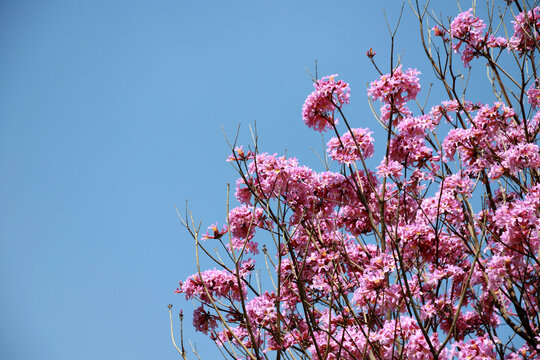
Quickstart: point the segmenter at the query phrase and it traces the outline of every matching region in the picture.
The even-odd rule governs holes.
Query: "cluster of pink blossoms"
[[[446,158],[452,160],[457,151],[461,159],[466,165],[467,174],[476,175],[486,170],[491,178],[497,179],[504,174],[510,174],[515,175],[519,171],[526,169],[538,169],[540,166],[538,150],[538,145],[525,142],[527,133],[525,128],[514,121],[515,111],[501,103],[497,103],[491,107],[487,105],[480,107],[472,120],[472,127],[461,129],[454,129],[449,132],[442,145]],[[527,131],[532,131],[539,125],[536,117],[528,121]]]
[[[450,38],[457,41],[451,45],[455,52],[461,52],[461,58],[465,67],[469,67],[470,61],[484,52],[489,48],[507,48],[517,51],[521,55],[536,48],[540,37],[540,7],[535,7],[534,9],[527,11],[520,12],[515,18],[513,22],[513,28],[514,32],[509,41],[504,37],[489,35],[484,35],[483,31],[487,26],[481,18],[473,16],[473,8],[461,13],[456,17],[452,21],[449,32]],[[435,36],[441,36],[445,39],[446,32],[438,27],[434,27]],[[463,50],[460,49],[464,43]]]
[[[529,88],[528,92],[527,90],[528,101],[532,106],[536,107],[540,107],[540,83],[538,79],[536,79],[535,84]]]
[[[522,12],[517,15],[515,21],[513,21],[513,25],[514,33],[509,42],[510,48],[519,52],[522,54],[533,49],[537,48],[540,38],[540,7],[536,7],[528,12]]]
[[[304,104],[302,111],[304,123],[309,127],[320,132],[330,129],[338,123],[335,117],[335,110],[343,105],[349,103],[350,93],[350,89],[348,84],[341,80],[336,81],[337,73],[320,79],[314,83],[315,90],[309,95]]]
[[[374,151],[373,144],[374,139],[371,136],[372,132],[367,129],[358,128],[360,129],[352,129],[344,134],[340,138],[334,137],[327,144],[327,151],[332,159],[340,162],[341,163],[350,163],[371,157]]]
[[[245,293],[245,286],[239,287],[235,274],[222,270],[207,270],[200,275],[198,274],[192,275],[182,284],[180,289],[178,289],[177,293],[184,293],[187,299],[196,298],[205,302],[210,302],[211,299],[215,299],[223,297],[232,300],[241,300],[241,291]]]
[[[462,59],[465,66],[469,66],[469,62],[476,56],[475,52],[481,45],[484,39],[483,32],[487,25],[478,17],[474,17],[472,8],[467,11],[461,13],[455,18],[454,18],[450,26],[450,31],[451,37],[456,39],[459,41],[453,44],[452,47],[454,51],[458,52],[463,42],[465,42],[465,46],[462,52]]]
[[[230,231],[232,236],[231,243],[233,249],[240,250],[245,247],[246,251],[254,254],[258,254],[258,244],[252,240],[257,227],[265,228],[267,223],[265,220],[266,217],[262,209],[249,206],[240,206],[233,209],[229,212],[229,223]]]
[[[402,67],[401,65],[394,69],[392,74],[383,75],[378,80],[371,83],[367,94],[375,100],[379,100],[386,104],[391,104],[396,107],[398,107],[409,101],[414,100],[421,89],[418,76],[421,73],[415,69],[409,69],[405,72],[402,71]]]
[[[540,358],[540,171],[540,148],[536,141],[540,132],[539,91],[536,83],[526,92],[521,88],[521,109],[498,101],[488,104],[452,99],[415,114],[407,105],[421,92],[418,70],[399,67],[370,84],[367,95],[381,101],[380,114],[389,137],[388,148],[375,173],[364,167],[364,160],[374,155],[372,132],[367,128],[351,128],[343,115],[348,130],[327,142],[327,154],[339,163],[340,171],[317,171],[299,163],[296,158],[234,149],[228,159],[239,172],[235,195],[239,205],[229,210],[226,227],[211,226],[202,239],[223,245],[227,255],[214,258],[221,268],[191,275],[176,291],[201,303],[193,315],[195,329],[206,334],[233,357],[260,359],[274,357],[324,359],[495,359],[528,360]],[[330,76],[319,80],[304,106],[304,122],[317,132],[336,127],[335,111],[349,101],[349,85]],[[486,25],[469,10],[454,19],[448,33],[466,64],[496,40],[484,32]],[[529,51],[537,46],[515,28],[511,47],[519,51]],[[536,14],[535,9],[516,19],[525,30]],[[260,270],[272,273],[266,283],[253,280]]]
[[[489,49],[490,48],[498,48],[503,49],[507,47],[509,42],[506,38],[483,33],[487,26],[483,20],[473,15],[473,8],[461,13],[452,20],[449,31],[438,27],[433,28],[435,36],[440,36],[446,41],[456,40],[452,45],[452,49],[457,53],[461,53],[461,58],[465,67],[470,67],[470,61]]]

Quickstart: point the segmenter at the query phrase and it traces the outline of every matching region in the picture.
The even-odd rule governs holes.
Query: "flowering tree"
[[[415,101],[421,89],[418,70],[392,63],[387,73],[379,71],[372,49],[367,53],[380,77],[369,85],[367,94],[381,109],[374,112],[387,136],[386,150],[378,167],[369,170],[364,160],[375,155],[371,129],[353,127],[343,109],[349,101],[349,84],[333,75],[317,79],[302,109],[304,123],[314,130],[335,135],[327,144],[327,155],[339,165],[339,171],[316,171],[300,164],[295,158],[260,152],[256,144],[248,150],[234,144],[228,160],[238,172],[235,196],[240,205],[230,209],[224,225],[213,224],[203,236],[189,214],[180,218],[195,241],[197,257],[202,254],[215,262],[215,270],[200,269],[181,283],[177,292],[200,303],[193,316],[194,327],[213,339],[225,356],[248,359],[540,359],[540,187],[538,134],[540,130],[540,87],[538,69],[540,8],[528,3],[509,0],[487,10],[487,21],[476,16],[474,7],[447,21],[430,16],[425,6],[410,4],[419,21],[423,45],[434,72],[448,97],[428,110]],[[479,65],[487,66],[493,102],[478,103],[458,80]],[[262,289],[255,271],[266,273],[272,286]],[[208,241],[223,246],[220,254],[206,250]],[[187,358],[183,345],[178,351]]]

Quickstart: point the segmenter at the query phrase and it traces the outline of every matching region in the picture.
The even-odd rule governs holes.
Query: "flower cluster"
[[[528,101],[532,106],[536,107],[540,107],[540,83],[537,78],[533,87],[532,85],[527,92],[528,100]]]
[[[195,274],[189,277],[183,284],[180,292],[185,294],[186,299],[196,298],[208,303],[214,299],[223,298],[227,298],[233,300],[241,300],[241,291],[245,293],[245,286],[239,286],[238,284],[236,275],[224,270],[208,270],[200,274]]]
[[[477,56],[477,51],[482,45],[484,39],[483,32],[487,25],[479,18],[473,15],[473,9],[469,9],[468,11],[460,13],[456,18],[454,18],[450,26],[450,36],[458,41],[451,46],[455,52],[459,52],[461,45],[465,43],[461,58],[465,66],[467,67],[472,59]]]
[[[229,224],[232,237],[229,249],[241,250],[245,248],[249,252],[256,254],[258,253],[258,243],[251,241],[255,233],[256,227],[265,227],[266,224],[263,210],[259,208],[254,208],[250,206],[240,206],[233,209],[229,213]]]
[[[518,171],[526,169],[534,170],[539,168],[538,145],[526,142],[527,130],[513,121],[515,114],[514,110],[501,103],[497,103],[493,106],[483,105],[478,110],[471,122],[472,127],[451,130],[442,144],[446,160],[452,160],[457,151],[467,174],[476,175],[484,171],[488,171],[490,177],[496,179],[506,173],[515,175]],[[537,120],[533,119],[529,124],[528,132],[538,126]]]
[[[335,117],[335,110],[345,104],[349,104],[350,92],[349,84],[341,80],[336,81],[337,73],[318,80],[314,84],[315,90],[309,95],[304,104],[302,111],[304,123],[309,127],[320,132],[330,129],[338,123]]]
[[[390,74],[383,75],[377,80],[372,82],[368,90],[368,95],[375,100],[379,100],[386,104],[390,104],[393,106],[398,107],[409,101],[414,100],[421,89],[418,76],[421,73],[415,69],[409,69],[405,72],[402,71],[402,66],[400,65]]]
[[[332,138],[327,144],[327,151],[331,158],[342,163],[350,163],[368,158],[372,156],[374,151],[373,144],[374,139],[371,136],[372,132],[367,129],[358,128],[360,129],[352,129],[341,136]]]
[[[522,54],[526,52],[537,48],[540,37],[540,7],[536,7],[528,12],[522,12],[517,15],[513,24],[514,33],[509,42],[510,48]]]
[[[200,306],[194,311],[193,316],[193,324],[196,330],[202,332],[207,336],[208,332],[214,330],[218,325],[217,316],[213,315],[202,306]]]
[[[461,13],[453,19],[448,30],[437,26],[432,29],[435,36],[440,36],[444,40],[449,42],[453,40],[452,49],[457,53],[461,53],[461,58],[465,67],[470,67],[471,60],[486,52],[491,48],[495,48],[504,49],[509,45],[509,41],[504,37],[483,33],[487,26],[483,20],[475,16],[473,9]]]
[[[523,76],[511,93],[513,98],[497,94],[496,99],[479,102],[453,96],[431,107],[416,110],[409,106],[421,90],[418,70],[398,67],[369,84],[368,96],[381,101],[380,116],[388,140],[385,153],[380,156],[376,173],[370,170],[368,159],[375,154],[371,129],[352,127],[340,108],[349,101],[349,85],[333,76],[320,79],[304,105],[305,125],[320,132],[332,128],[336,135],[328,141],[326,150],[332,161],[322,172],[301,164],[297,158],[235,148],[228,159],[239,173],[234,197],[240,204],[227,212],[227,226],[210,225],[199,247],[212,241],[223,250],[205,251],[220,267],[191,275],[176,291],[201,303],[193,315],[193,325],[235,358],[285,358],[336,359],[540,359],[540,262],[540,147],[537,140],[540,133],[540,91],[537,82],[530,87],[534,75]],[[506,47],[506,40],[494,37],[485,23],[470,10],[456,16],[448,30],[437,30],[460,52],[467,67],[476,55],[490,56],[489,47]],[[522,53],[538,49],[536,39],[536,8],[516,17],[521,33],[516,28],[510,47]],[[338,132],[336,113],[337,109],[346,131]],[[527,61],[529,67],[534,57],[526,55],[518,61]],[[260,281],[264,272],[269,272],[269,281]],[[458,94],[455,86],[449,94]]]

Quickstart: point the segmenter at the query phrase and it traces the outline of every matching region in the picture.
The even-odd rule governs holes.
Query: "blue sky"
[[[383,68],[388,70],[389,39],[382,9],[386,9],[390,23],[395,23],[402,2],[394,1],[90,1],[22,1],[1,2],[0,11],[0,264],[1,308],[0,357],[4,359],[178,359],[170,341],[167,303],[191,313],[192,305],[173,293],[178,281],[195,272],[193,244],[177,219],[174,206],[184,207],[186,198],[196,218],[206,226],[225,217],[226,182],[235,183],[235,173],[224,160],[229,151],[221,128],[232,137],[241,122],[240,143],[250,144],[248,124],[257,121],[261,151],[286,153],[319,170],[318,160],[310,148],[322,152],[321,135],[303,126],[300,107],[313,88],[306,67],[312,72],[317,58],[319,75],[337,74],[352,85],[351,103],[346,110],[355,127],[372,127],[380,147],[383,140],[367,104],[366,83],[378,77],[364,53],[372,46]],[[428,86],[431,72],[419,50],[417,26],[407,6],[395,49],[403,54],[405,67],[417,67],[423,71],[422,86]],[[217,356],[202,335],[192,332],[189,313],[185,333],[209,359]],[[451,16],[456,4],[441,10]],[[432,2],[436,6],[445,3],[441,0]]]

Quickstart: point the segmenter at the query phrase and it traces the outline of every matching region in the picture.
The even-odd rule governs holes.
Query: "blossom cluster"
[[[204,301],[209,302],[213,299],[224,297],[233,300],[241,300],[241,292],[245,292],[245,288],[238,285],[237,279],[235,274],[222,270],[208,270],[200,274],[196,274],[191,276],[181,285],[181,289],[178,290],[179,293],[184,293],[187,299],[196,298]]]
[[[538,42],[540,38],[540,7],[536,7],[528,12],[522,12],[518,14],[513,22],[513,27],[514,33],[509,42],[511,48],[521,53],[522,54],[535,48],[538,46]]]
[[[302,111],[304,123],[309,127],[320,132],[330,129],[338,123],[335,117],[335,110],[343,105],[349,103],[350,95],[350,88],[348,84],[341,80],[336,81],[337,73],[318,80],[314,83],[315,90],[309,95],[304,104]]]
[[[344,359],[540,359],[540,206],[539,87],[532,77],[524,81],[515,97],[520,103],[503,102],[500,95],[488,103],[452,98],[414,112],[409,104],[420,94],[420,72],[413,68],[403,72],[401,64],[368,85],[368,97],[382,102],[379,113],[389,141],[375,173],[363,161],[375,155],[373,132],[368,128],[352,127],[340,108],[349,101],[349,85],[333,75],[315,82],[315,91],[307,97],[303,111],[305,125],[317,131],[336,130],[325,148],[335,167],[318,171],[301,164],[297,158],[234,148],[228,159],[239,173],[234,197],[239,204],[228,212],[225,226],[211,225],[203,240],[223,245],[226,256],[210,254],[221,268],[195,273],[182,283],[177,292],[201,303],[192,316],[195,329],[209,336],[225,352],[236,358],[280,358]],[[484,34],[487,25],[470,10],[456,16],[446,33],[466,65],[497,41],[501,48],[508,40],[496,40],[491,34]],[[509,47],[522,53],[538,49],[526,34],[536,15],[535,9],[516,17],[523,34],[515,28]],[[269,281],[262,285],[257,273],[270,272]],[[338,132],[336,110],[347,129]]]
[[[400,64],[391,74],[383,75],[377,80],[371,83],[367,94],[374,99],[379,100],[386,104],[391,104],[394,106],[398,107],[407,102],[415,99],[421,88],[418,76],[421,73],[415,69],[409,69],[405,72],[402,71],[402,67]]]
[[[372,132],[367,129],[352,129],[339,138],[337,137],[332,138],[327,144],[327,151],[331,157],[333,159],[342,163],[349,163],[365,159],[373,156],[374,149],[373,144],[374,139],[371,136]]]
[[[469,9],[468,11],[460,13],[457,17],[454,18],[450,26],[450,33],[451,37],[457,39],[458,41],[452,45],[453,50],[457,52],[463,43],[465,43],[464,49],[462,52],[462,59],[465,66],[468,66],[470,61],[476,56],[475,51],[480,47],[483,40],[484,40],[483,31],[486,27],[486,24],[480,18],[473,16],[473,9]]]
[[[517,51],[521,55],[536,48],[538,44],[540,23],[540,7],[536,7],[531,10],[518,13],[512,22],[514,32],[510,40],[503,37],[490,34],[483,34],[487,26],[483,20],[475,16],[472,8],[459,14],[452,21],[448,31],[437,26],[433,28],[434,34],[448,41],[453,40],[452,49],[457,53],[461,53],[461,58],[465,67],[470,67],[470,63],[473,59],[486,54],[488,49],[493,48],[503,49],[507,47],[511,50]],[[450,39],[446,36],[449,35]]]
[[[527,92],[528,100],[529,103],[535,107],[540,107],[540,84],[538,80],[539,79],[536,79],[535,84],[529,88]]]

